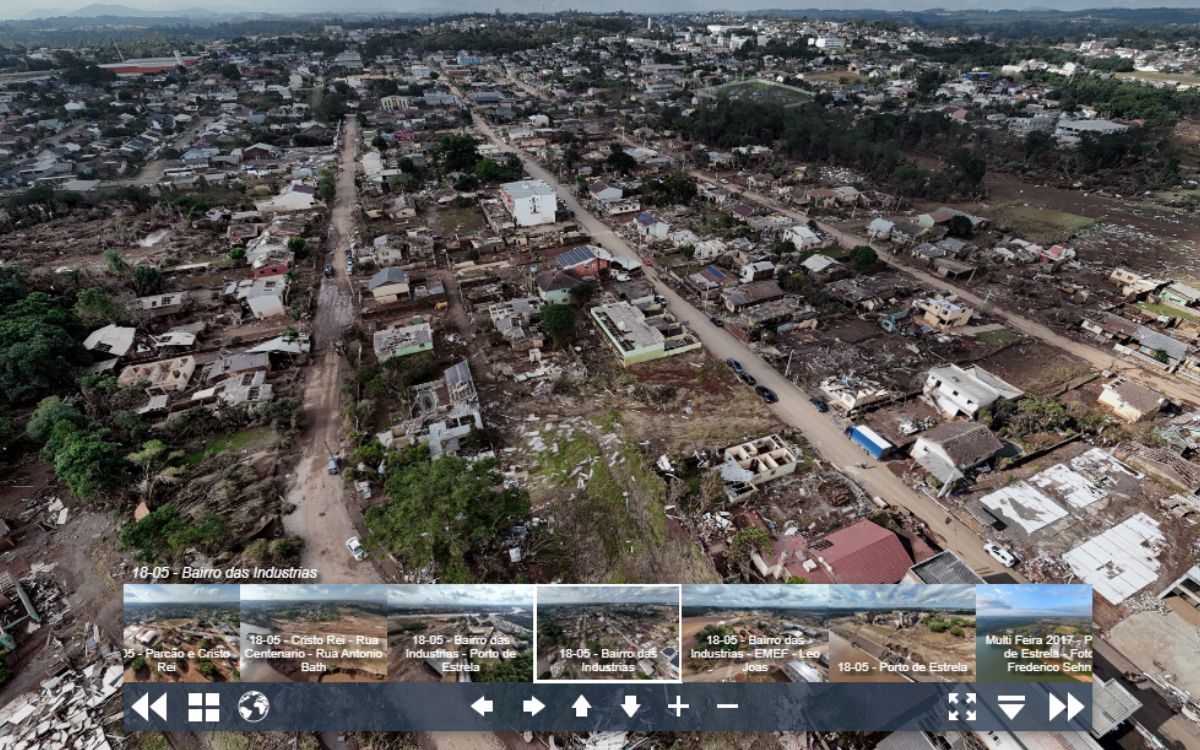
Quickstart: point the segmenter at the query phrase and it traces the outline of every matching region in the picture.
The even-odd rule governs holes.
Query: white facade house
[[[963,368],[953,364],[930,368],[923,391],[938,409],[948,416],[963,415],[973,419],[984,409],[1001,399],[1014,399],[1024,395],[1023,391],[978,367]]]
[[[791,242],[798,252],[802,252],[821,247],[823,243],[822,237],[809,227],[804,225],[796,225],[787,230],[785,239]]]
[[[512,215],[517,226],[526,227],[555,223],[557,203],[553,189],[545,182],[538,180],[523,180],[516,182],[506,183],[501,186],[501,196],[506,207]]]

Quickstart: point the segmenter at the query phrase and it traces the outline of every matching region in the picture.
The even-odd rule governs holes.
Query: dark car
[[[826,401],[817,397],[810,397],[809,402],[821,413],[828,413],[829,407]]]
[[[758,385],[755,389],[758,396],[767,404],[773,404],[778,402],[778,396],[770,389],[762,385]]]
[[[330,264],[326,264],[324,268],[324,276],[327,278],[332,278],[335,273],[334,267]]]
[[[755,386],[757,382],[755,378],[747,372],[743,371],[738,373],[738,377],[746,384],[750,386]]]
[[[733,358],[728,358],[725,363],[736,373],[740,373],[744,372],[744,368],[742,364],[737,360]]]
[[[710,322],[714,325],[718,327],[722,327],[725,325],[723,319],[715,316],[710,317]]]

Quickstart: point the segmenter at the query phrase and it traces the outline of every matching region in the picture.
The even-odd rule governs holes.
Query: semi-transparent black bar
[[[945,683],[809,684],[750,683],[632,685],[480,683],[436,684],[128,683],[124,686],[125,728],[130,731],[856,731],[960,730],[1087,731],[1091,729],[1092,687],[1090,683],[949,684]],[[270,703],[261,719],[261,704],[251,692],[261,693]],[[630,695],[638,706],[631,717],[623,706],[631,706]]]

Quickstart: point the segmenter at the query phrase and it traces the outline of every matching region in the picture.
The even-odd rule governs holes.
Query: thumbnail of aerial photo
[[[836,682],[960,682],[973,680],[975,673],[975,585],[930,585],[869,585],[832,587],[830,594],[829,644],[830,680]]]
[[[391,585],[388,589],[388,680],[399,682],[531,682],[533,678],[533,585]]]
[[[683,585],[682,628],[683,654],[683,678],[685,682],[825,682],[828,678],[828,633],[825,623],[828,613],[829,586],[819,585],[782,585]]]
[[[977,637],[978,682],[1091,682],[1093,657],[1092,644],[1092,587],[1085,584],[1043,584],[1036,586],[1010,585],[979,586],[977,597],[978,632]]]
[[[239,680],[239,585],[212,585],[126,584],[124,588],[123,602],[124,680],[128,682],[226,682]]]
[[[242,681],[267,682],[371,682],[384,680],[387,672],[387,610],[386,587],[381,585],[313,584],[309,585],[243,585],[241,607]]]
[[[539,680],[583,681],[600,680],[631,680],[676,681],[680,678],[679,586],[565,585],[542,587],[537,590],[537,656],[536,669]]]

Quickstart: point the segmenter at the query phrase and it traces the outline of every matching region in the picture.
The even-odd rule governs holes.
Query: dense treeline
[[[1193,91],[1181,91],[1097,76],[1077,76],[1069,79],[1058,77],[1059,83],[1052,96],[1061,100],[1064,109],[1072,109],[1080,105],[1087,105],[1097,108],[1102,116],[1129,119],[1141,119],[1151,126],[1172,124],[1180,118],[1200,113],[1200,93]]]
[[[810,162],[832,164],[856,169],[883,186],[910,197],[940,199],[980,195],[986,166],[984,160],[966,147],[968,132],[938,112],[904,114],[884,113],[859,118],[849,110],[810,105],[788,108],[781,104],[723,99],[698,109],[689,117],[676,119],[671,125],[691,140],[722,148],[756,144],[773,144],[783,156]],[[930,173],[905,160],[904,151],[917,149],[948,151],[947,166],[937,173]]]

